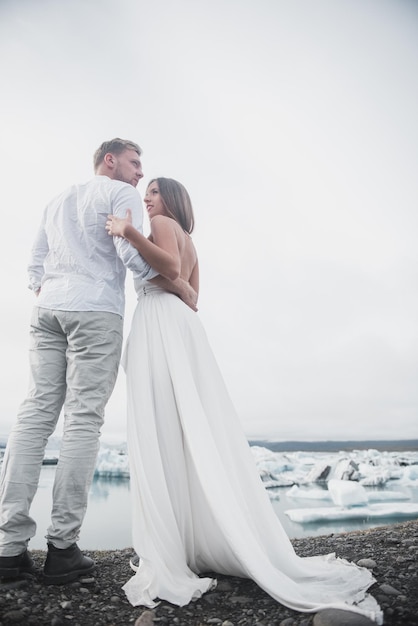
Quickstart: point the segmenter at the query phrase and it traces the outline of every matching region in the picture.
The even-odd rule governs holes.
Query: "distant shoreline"
[[[280,441],[265,439],[255,439],[247,438],[250,446],[257,446],[264,447],[274,452],[333,452],[374,449],[381,452],[386,451],[391,452],[414,451],[418,451],[418,439],[392,440],[346,440],[336,441],[332,440],[318,441],[299,441],[295,440],[287,441]],[[7,437],[0,436],[0,450],[6,448]],[[118,444],[110,444],[110,447],[118,447]],[[121,446],[127,442],[120,442]]]
[[[373,449],[380,451],[396,452],[409,451],[418,451],[418,439],[410,440],[376,440],[354,441],[350,440],[346,441],[292,441],[254,440],[249,440],[250,446],[257,446],[264,447],[274,452],[295,452],[299,451],[304,452],[332,452]]]

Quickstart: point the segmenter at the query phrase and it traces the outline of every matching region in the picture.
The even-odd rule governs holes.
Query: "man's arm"
[[[175,294],[181,298],[192,310],[197,311],[197,304],[198,294],[187,281],[179,277],[173,281],[165,278],[152,268],[149,265],[138,252],[124,237],[114,236],[113,239],[118,255],[127,267],[133,271],[135,275],[143,279],[148,280],[167,291]],[[139,194],[128,186],[124,186],[118,193],[112,207],[114,215],[121,218],[126,218],[127,209],[131,209],[132,221],[133,226],[142,234],[142,207]]]
[[[171,281],[159,275],[151,280],[152,283],[180,297],[183,302],[193,310],[197,312],[197,304],[198,294],[187,281],[179,277],[175,281]]]
[[[127,184],[120,187],[112,201],[112,213],[116,216],[124,219],[129,208],[132,214],[132,222],[136,229],[142,233],[142,227],[143,215],[140,194],[131,186]],[[138,278],[149,280],[157,276],[158,272],[151,267],[131,244],[123,237],[114,236],[113,241],[118,255],[126,267],[132,271]]]
[[[49,248],[46,234],[44,226],[46,217],[45,212],[31,251],[30,261],[28,266],[29,280],[29,289],[33,290],[36,295],[38,295],[41,287],[41,283],[44,272],[44,261],[49,251]]]

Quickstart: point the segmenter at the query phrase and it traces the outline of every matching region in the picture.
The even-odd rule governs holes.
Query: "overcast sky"
[[[248,437],[266,437],[283,440],[418,438],[418,183],[418,3],[414,0],[101,0],[0,0],[0,14],[2,226],[1,266],[2,270],[0,434],[7,434],[27,388],[28,326],[34,298],[27,288],[26,270],[30,249],[45,204],[66,186],[92,176],[92,154],[101,142],[118,135],[141,144],[145,177],[138,188],[142,195],[151,176],[178,178],[189,190],[196,213],[195,241],[202,265],[199,313]],[[104,436],[125,436],[125,383],[122,369],[113,395],[108,405]],[[127,275],[126,334],[135,304],[132,281]]]

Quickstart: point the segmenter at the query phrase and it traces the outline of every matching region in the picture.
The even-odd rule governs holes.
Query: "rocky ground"
[[[322,616],[298,613],[280,605],[263,592],[252,581],[218,575],[218,588],[185,607],[179,608],[163,602],[153,611],[129,606],[121,587],[131,574],[128,564],[131,549],[127,550],[86,552],[97,561],[98,569],[95,576],[66,586],[43,586],[40,574],[28,576],[13,581],[2,579],[0,586],[0,626],[22,625],[29,626],[138,626],[202,626],[206,625],[233,626],[343,626],[349,623],[337,613]],[[364,531],[293,540],[298,555],[305,556],[335,552],[338,556],[356,562],[367,558],[377,581],[370,590],[384,610],[385,626],[418,626],[418,520]],[[41,551],[32,551],[33,557],[41,569],[46,554]],[[351,624],[369,623],[359,620]]]

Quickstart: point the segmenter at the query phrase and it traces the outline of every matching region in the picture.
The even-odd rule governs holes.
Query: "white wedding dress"
[[[376,602],[365,590],[375,581],[369,571],[330,555],[305,558],[297,556],[273,509],[198,316],[177,297],[149,284],[135,281],[138,302],[123,359],[127,377],[128,409],[128,444],[130,464],[133,535],[133,546],[140,558],[139,569],[123,588],[131,604],[153,608],[157,599],[183,606],[215,586],[216,581],[206,575],[210,572],[250,578],[280,603],[297,611],[312,612],[331,607],[357,611],[382,624],[382,614]]]

